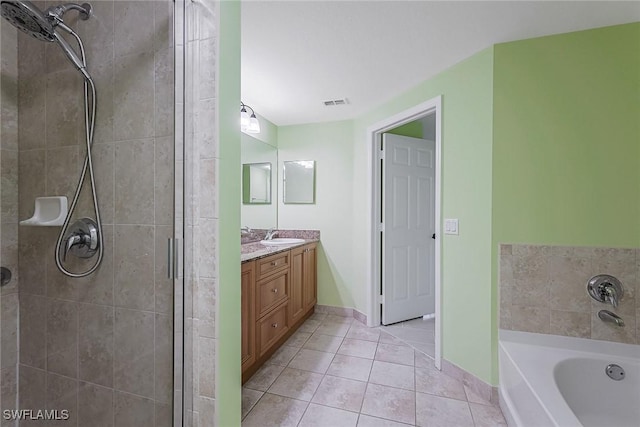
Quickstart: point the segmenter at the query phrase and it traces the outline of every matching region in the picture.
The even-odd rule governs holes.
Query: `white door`
[[[383,175],[382,190],[383,216],[382,287],[383,297],[382,324],[387,325],[435,312],[435,142],[421,139],[388,134],[383,134]]]

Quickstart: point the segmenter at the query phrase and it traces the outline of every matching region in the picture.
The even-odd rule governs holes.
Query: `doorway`
[[[372,165],[372,251],[369,326],[388,325],[406,320],[417,319],[390,327],[400,333],[403,326],[417,326],[424,330],[425,322],[423,315],[430,317],[433,341],[431,353],[438,369],[441,361],[440,278],[441,228],[440,224],[441,128],[441,97],[438,97],[375,124],[366,131],[370,142]],[[413,333],[422,332],[404,330]]]

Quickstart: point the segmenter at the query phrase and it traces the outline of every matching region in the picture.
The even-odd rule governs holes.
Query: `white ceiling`
[[[304,123],[351,119],[373,108],[481,50],[497,43],[617,24],[640,21],[640,2],[514,1],[485,2],[431,1],[245,1],[242,6],[242,100],[254,108],[256,112],[279,126]],[[325,107],[323,100],[347,97],[350,105]]]

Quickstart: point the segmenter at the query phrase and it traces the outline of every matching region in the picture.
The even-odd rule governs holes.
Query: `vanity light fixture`
[[[260,125],[258,120],[253,109],[249,106],[241,102],[241,120],[240,118],[241,125],[241,129],[243,132],[255,134],[260,133]],[[251,115],[247,112],[247,108],[251,111]]]

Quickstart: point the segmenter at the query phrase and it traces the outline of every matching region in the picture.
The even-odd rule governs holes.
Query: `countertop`
[[[304,239],[304,242],[286,245],[270,246],[266,246],[258,242],[248,243],[241,245],[241,262],[245,262],[261,258],[285,251],[314,242],[319,242],[319,239],[315,239]]]

